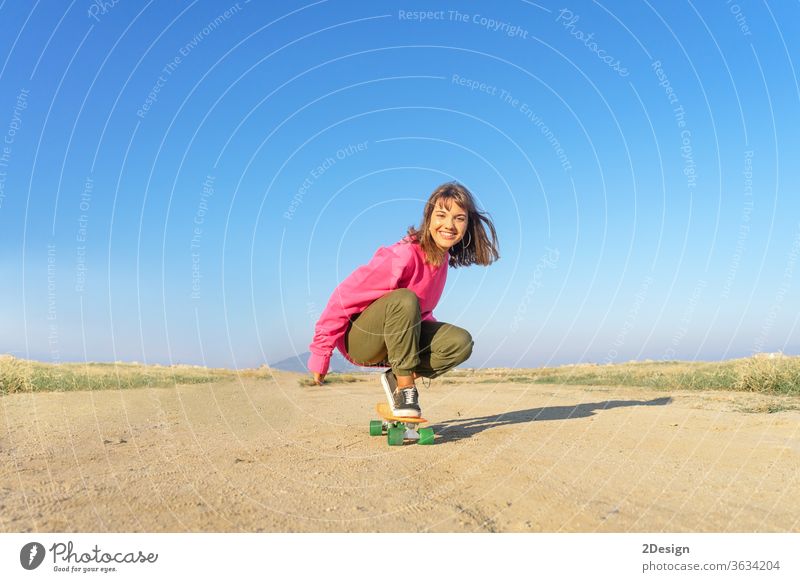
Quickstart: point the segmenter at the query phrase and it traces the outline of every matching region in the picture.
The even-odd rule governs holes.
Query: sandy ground
[[[384,437],[369,437],[368,424],[382,393],[376,378],[354,384],[300,387],[295,374],[279,373],[271,380],[97,392],[21,394],[0,397],[0,532],[160,531],[256,531],[627,532],[631,531],[800,532],[800,411],[767,414],[741,411],[763,403],[764,397],[749,394],[482,383],[456,379],[421,390],[423,409],[437,435],[434,446],[388,447]]]

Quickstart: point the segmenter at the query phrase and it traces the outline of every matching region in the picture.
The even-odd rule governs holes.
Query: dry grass
[[[591,386],[633,386],[660,389],[717,390],[734,390],[779,395],[800,395],[800,357],[780,354],[759,354],[752,357],[717,362],[655,361],[633,362],[607,365],[591,364],[570,365],[552,368],[523,369],[507,368],[475,370],[465,369],[450,372],[447,376],[452,379],[457,378],[478,383],[512,382],[517,383],[584,385]]]
[[[144,365],[136,363],[73,363],[51,364],[19,359],[3,354],[0,358],[0,394],[6,394],[24,392],[114,389],[214,382],[218,380],[231,380],[239,377],[256,378],[270,378],[270,369],[266,366],[256,369],[235,370],[184,365],[163,366],[159,365]]]
[[[634,386],[658,389],[733,390],[775,395],[800,395],[800,357],[780,354],[759,354],[753,357],[717,362],[649,361],[607,365],[584,364],[532,369],[502,368],[453,370],[437,382],[449,384],[454,382],[560,384],[596,386]],[[182,365],[163,366],[132,363],[83,363],[49,364],[0,355],[0,394],[39,391],[92,390],[203,383],[240,378],[271,378],[271,370],[265,366],[257,369],[235,370]],[[325,383],[345,383],[356,382],[369,378],[368,374],[334,374],[326,376]],[[313,386],[313,381],[309,375],[297,379],[302,386]]]
[[[800,394],[800,357],[793,357],[781,356],[773,358],[749,358],[741,361],[737,368],[738,374],[735,389],[752,392],[766,392],[775,394],[794,395]]]

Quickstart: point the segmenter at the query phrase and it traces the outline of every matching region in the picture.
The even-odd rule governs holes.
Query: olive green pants
[[[462,328],[443,322],[421,321],[419,301],[415,293],[408,289],[397,289],[376,300],[361,313],[353,318],[345,336],[345,346],[348,354],[353,361],[366,366],[390,366],[396,376],[407,376],[415,372],[419,376],[434,378],[439,376],[468,359],[471,354],[474,343],[470,334]]]

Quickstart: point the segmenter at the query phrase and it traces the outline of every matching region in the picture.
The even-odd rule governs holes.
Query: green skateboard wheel
[[[380,420],[370,420],[369,432],[370,436],[381,436],[383,433],[383,422]]]
[[[392,446],[402,445],[404,441],[405,428],[401,426],[399,427],[390,427],[387,432],[388,442],[389,445]]]
[[[418,430],[419,436],[418,444],[423,445],[430,445],[434,443],[434,432],[432,428],[422,428]]]

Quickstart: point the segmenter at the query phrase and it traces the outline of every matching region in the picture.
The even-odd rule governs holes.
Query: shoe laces
[[[404,399],[404,404],[408,405],[411,404],[416,404],[418,399],[416,387],[411,387],[402,390],[402,395]]]

